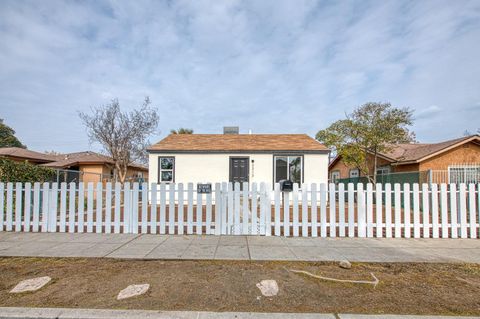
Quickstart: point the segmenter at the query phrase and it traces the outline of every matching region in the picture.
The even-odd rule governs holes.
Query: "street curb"
[[[295,313],[266,313],[244,312],[207,312],[185,311],[165,311],[143,310],[123,310],[101,309],[83,309],[61,308],[37,308],[15,307],[0,307],[0,319],[13,319],[17,318],[32,319],[113,319],[113,318],[124,319],[130,318],[137,319],[204,319],[208,318],[225,319],[254,319],[258,318],[263,319],[271,318],[276,319],[294,318],[305,319],[365,319],[369,318],[378,319],[398,319],[402,318],[413,319],[451,319],[455,318],[474,319],[480,319],[480,317],[448,316],[385,315],[347,314]]]

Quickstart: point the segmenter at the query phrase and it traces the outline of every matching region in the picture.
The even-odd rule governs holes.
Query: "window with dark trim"
[[[175,167],[175,158],[173,157],[159,157],[158,176],[158,181],[159,183],[164,182],[171,183],[169,182],[174,182],[175,173],[174,175]]]
[[[289,155],[287,156],[274,156],[274,179],[275,183],[285,179],[290,180],[294,183],[301,184],[303,175],[303,157],[298,155]]]

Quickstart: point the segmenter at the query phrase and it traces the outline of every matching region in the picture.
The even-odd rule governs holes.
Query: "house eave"
[[[328,154],[332,151],[328,150],[154,150],[150,149],[146,151],[150,154],[284,154],[288,153],[309,154]]]

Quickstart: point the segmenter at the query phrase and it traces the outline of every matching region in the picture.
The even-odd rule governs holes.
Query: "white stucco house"
[[[149,158],[149,181],[160,183],[164,182],[185,183],[248,182],[266,183],[272,185],[281,180],[288,179],[295,183],[327,183],[328,177],[329,149],[306,134],[239,134],[172,134],[148,148]]]

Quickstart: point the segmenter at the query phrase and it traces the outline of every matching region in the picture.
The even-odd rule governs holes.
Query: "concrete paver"
[[[247,245],[246,244],[244,245],[234,245],[228,246],[218,245],[214,258],[216,259],[223,260],[221,259],[230,260],[248,260],[251,258],[250,257]]]
[[[385,238],[321,238],[246,236],[184,235],[108,234],[84,233],[80,234],[60,233],[30,233],[0,232],[0,256],[70,257],[99,257],[126,258],[167,259],[225,259],[248,260],[294,260],[317,261],[338,261],[344,259],[355,262],[463,262],[480,263],[480,239],[425,239]]]
[[[195,245],[191,244],[184,252],[181,256],[182,259],[214,259],[215,253],[217,246],[218,245]]]
[[[250,256],[252,260],[295,260],[297,259],[290,248],[285,246],[257,246],[249,245]]]
[[[106,257],[113,258],[142,258],[148,254],[156,248],[160,244],[150,243],[134,243],[130,242],[120,247],[106,255]]]

